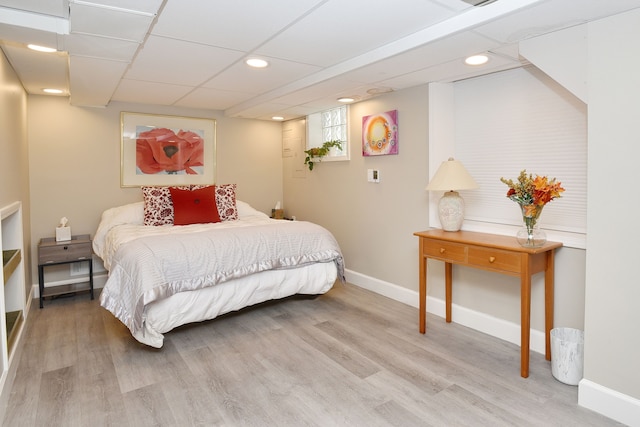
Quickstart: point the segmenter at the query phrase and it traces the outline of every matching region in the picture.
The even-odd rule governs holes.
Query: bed
[[[218,222],[209,223],[146,225],[148,202],[144,201],[111,208],[103,212],[100,223],[93,240],[93,250],[102,259],[109,274],[100,296],[100,304],[126,325],[135,339],[146,345],[158,348],[163,346],[164,334],[181,325],[212,319],[220,315],[262,302],[298,294],[316,295],[325,293],[332,288],[337,279],[343,280],[344,265],[341,250],[332,234],[319,225],[304,221],[275,220],[258,211],[245,202],[233,200],[234,215]]]

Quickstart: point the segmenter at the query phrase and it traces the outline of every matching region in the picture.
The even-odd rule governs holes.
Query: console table
[[[513,276],[520,277],[521,297],[521,376],[527,378],[529,374],[530,319],[531,294],[531,275],[545,271],[545,358],[551,361],[550,332],[553,326],[554,286],[554,252],[563,244],[558,242],[547,242],[540,248],[527,248],[520,246],[514,236],[508,236],[466,231],[450,232],[436,229],[413,233],[419,238],[419,332],[425,334],[426,324],[427,260],[431,258],[445,262],[445,278],[446,322],[451,322],[452,286],[452,265],[457,264]]]

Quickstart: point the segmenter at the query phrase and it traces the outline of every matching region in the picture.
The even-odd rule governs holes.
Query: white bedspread
[[[343,259],[338,245],[331,233],[319,225],[301,221],[285,221],[273,220],[262,214],[241,216],[240,220],[217,223],[180,226],[147,227],[136,224],[117,224],[117,220],[104,232],[97,233],[94,246],[109,270],[109,277],[100,296],[101,305],[110,311],[127,326],[136,337],[143,330],[145,309],[148,305],[184,291],[197,290],[265,271],[294,268],[317,263],[336,263],[339,278],[343,277]]]

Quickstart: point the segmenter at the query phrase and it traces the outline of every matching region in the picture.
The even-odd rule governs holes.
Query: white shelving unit
[[[0,231],[0,244],[3,256],[3,271],[0,284],[3,290],[0,294],[0,393],[5,394],[4,390],[19,337],[25,322],[25,278],[23,238],[22,207],[21,202],[17,201],[1,208],[0,213],[1,224]]]

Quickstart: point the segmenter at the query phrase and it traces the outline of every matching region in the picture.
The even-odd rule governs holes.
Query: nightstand
[[[94,300],[93,281],[93,272],[92,257],[93,253],[90,235],[79,235],[72,236],[71,240],[58,242],[53,238],[42,238],[38,245],[38,262],[39,292],[40,308],[43,308],[43,301],[44,297],[49,296],[58,295],[80,291],[88,289],[80,287],[76,284],[62,285],[49,287],[45,295],[44,280],[44,267],[48,266],[73,263],[78,262],[88,262],[89,266],[89,280],[88,282],[91,300]]]

